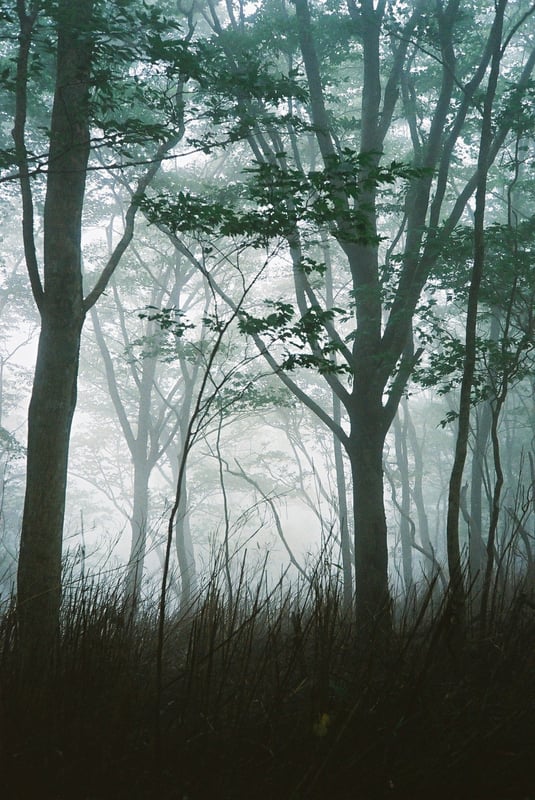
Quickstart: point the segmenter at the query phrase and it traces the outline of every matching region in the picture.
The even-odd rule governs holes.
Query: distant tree
[[[127,280],[111,282],[110,295],[100,316],[94,308],[91,314],[95,336],[105,373],[107,389],[132,461],[133,477],[130,518],[132,537],[126,583],[126,602],[131,612],[135,612],[139,601],[148,530],[150,522],[149,485],[156,468],[175,491],[182,447],[194,400],[199,374],[213,334],[202,322],[211,305],[211,295],[195,267],[178,252],[160,252],[153,249],[154,242],[145,238],[142,250],[137,244],[130,260]],[[181,501],[175,522],[175,540],[180,574],[182,606],[188,607],[195,585],[195,568],[188,512],[187,464],[182,475]],[[119,332],[115,330],[115,322],[119,320]]]

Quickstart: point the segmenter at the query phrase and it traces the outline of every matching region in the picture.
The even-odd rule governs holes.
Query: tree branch
[[[135,219],[140,202],[153,179],[159,170],[164,156],[178,144],[184,133],[184,123],[182,119],[178,132],[169,140],[161,144],[156,153],[154,160],[150,165],[143,176],[139,180],[136,188],[132,195],[131,201],[125,216],[125,228],[122,236],[109,259],[94,287],[84,299],[84,312],[88,311],[97,301],[106,288],[120,260],[133,238]]]
[[[17,11],[20,25],[19,48],[17,59],[15,109],[15,116],[12,134],[14,140],[17,165],[19,169],[19,180],[21,189],[22,209],[22,225],[25,259],[32,292],[37,308],[41,310],[44,299],[44,292],[39,272],[35,245],[34,230],[34,210],[25,137],[25,130],[27,114],[27,99],[28,65],[33,30],[38,14],[38,4],[33,2],[30,14],[26,14],[25,4],[24,0],[17,0]]]

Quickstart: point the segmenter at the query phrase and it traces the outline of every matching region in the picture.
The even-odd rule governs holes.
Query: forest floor
[[[160,693],[156,680],[157,624],[156,606],[148,603],[133,624],[126,624],[118,592],[89,581],[66,600],[58,654],[49,678],[29,686],[17,669],[13,610],[6,609],[0,622],[0,796],[6,800],[278,800],[421,798],[461,800],[535,800],[535,610],[524,593],[494,597],[492,617],[483,633],[478,619],[469,620],[462,636],[453,636],[445,605],[425,591],[413,607],[396,613],[395,631],[390,637],[360,638],[330,578],[321,577],[306,590],[265,594],[241,581],[230,604],[216,580],[192,609],[168,619],[164,644]]]

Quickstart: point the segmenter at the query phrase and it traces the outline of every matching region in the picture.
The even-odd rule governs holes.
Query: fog
[[[534,7],[526,0],[426,2],[298,0],[147,2],[136,0],[19,1],[0,11],[0,359],[0,760],[10,798],[189,798],[272,798],[531,797],[535,627],[535,202]]]

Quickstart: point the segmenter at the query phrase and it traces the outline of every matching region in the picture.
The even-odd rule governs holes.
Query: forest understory
[[[134,623],[126,622],[119,589],[88,578],[64,600],[60,646],[49,677],[37,676],[30,686],[17,667],[13,611],[5,609],[1,624],[1,753],[2,797],[11,800],[124,800],[186,800],[260,798],[299,800],[311,798],[487,798],[528,800],[535,796],[535,609],[521,582],[515,591],[496,589],[485,631],[474,613],[462,632],[454,628],[447,603],[434,586],[422,586],[413,602],[395,610],[394,633],[365,639],[357,634],[351,614],[345,613],[334,577],[320,573],[310,586],[286,591],[279,587],[266,594],[264,581],[241,580],[230,603],[216,576],[192,608],[168,620],[164,641],[160,698],[157,686],[157,603],[148,601]]]

